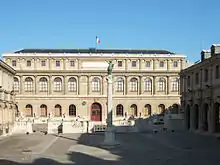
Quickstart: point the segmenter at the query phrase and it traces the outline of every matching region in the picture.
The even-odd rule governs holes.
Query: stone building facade
[[[107,75],[107,61],[112,60],[114,64],[113,75],[114,80],[113,85],[113,119],[118,119],[125,116],[146,117],[155,113],[163,113],[169,107],[174,105],[177,113],[180,111],[179,106],[180,102],[179,83],[179,72],[187,66],[184,55],[176,54],[163,50],[137,50],[95,49],[68,49],[64,50],[50,49],[25,49],[16,52],[3,54],[5,62],[14,68],[18,72],[14,78],[14,90],[16,93],[16,99],[19,110],[22,116],[30,118],[45,118],[49,117],[60,118],[70,118],[81,117],[86,120],[99,121],[105,121],[107,116],[107,83],[106,79]]]
[[[185,125],[187,129],[201,131],[207,131],[211,133],[220,132],[220,45],[212,45],[210,50],[203,50],[201,54],[201,61],[198,63],[181,71],[180,75],[181,77],[181,102],[182,106],[185,111]]]
[[[16,107],[14,94],[13,89],[13,80],[15,73],[16,73],[14,69],[2,61],[0,59],[0,136],[10,134],[13,130],[16,112],[17,108]]]

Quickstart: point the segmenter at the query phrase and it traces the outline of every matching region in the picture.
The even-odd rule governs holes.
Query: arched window
[[[137,105],[136,104],[132,104],[130,108],[131,112],[130,111],[131,115],[137,116]]]
[[[47,106],[44,104],[43,103],[40,107],[40,113],[41,111],[40,116],[42,117],[46,117],[47,115]]]
[[[159,112],[160,114],[164,114],[165,112],[165,105],[164,104],[160,104],[159,106],[158,104]]]
[[[20,86],[18,78],[14,77],[14,87],[13,88],[15,92],[18,92],[20,88]]]
[[[32,117],[33,115],[33,109],[32,105],[28,104],[29,105],[26,105],[25,109],[26,113],[25,111],[26,117]]]
[[[71,78],[69,78],[68,83],[68,91],[73,92],[75,92],[77,89],[77,82],[75,78],[73,77]]]
[[[160,78],[158,81],[158,91],[161,92],[165,92],[165,82],[166,82],[164,78]]]
[[[119,92],[123,92],[124,90],[124,82],[123,78],[118,78],[116,82],[116,91]]]
[[[100,79],[96,77],[94,79],[93,77],[92,84],[92,91],[95,92],[99,92],[101,88],[100,87]]]
[[[62,115],[62,109],[61,105],[57,104],[56,106],[55,104],[55,111],[54,116],[57,117],[61,117]]]
[[[124,112],[123,111],[123,105],[120,104],[116,106],[116,116],[123,116]]]
[[[28,76],[25,80],[24,85],[25,91],[28,92],[32,92],[33,90],[33,79],[29,77]]]
[[[144,82],[144,90],[147,92],[151,92],[152,88],[152,80],[150,78],[146,78]]]
[[[69,116],[76,116],[76,106],[73,104],[72,103],[69,107]]]
[[[174,92],[178,92],[179,90],[179,79],[177,78],[173,78],[171,82],[172,86],[172,91]]]
[[[61,92],[62,90],[62,82],[61,78],[58,77],[54,79],[54,91],[57,92]]]
[[[132,78],[130,81],[130,91],[133,92],[137,92],[138,88],[138,80],[136,78]]]
[[[42,92],[47,92],[48,90],[48,83],[46,78],[45,77],[41,77],[43,78],[40,78],[39,83],[39,88],[41,89],[38,89]]]
[[[151,105],[150,104],[146,104],[144,108],[144,116],[151,116],[152,112],[151,111]]]

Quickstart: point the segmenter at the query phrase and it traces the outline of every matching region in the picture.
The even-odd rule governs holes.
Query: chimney
[[[211,56],[220,55],[220,44],[213,44],[211,47]]]
[[[201,61],[205,61],[203,60],[207,59],[211,57],[211,50],[202,50],[201,55]]]

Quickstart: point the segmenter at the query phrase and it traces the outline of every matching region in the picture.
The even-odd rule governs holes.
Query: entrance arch
[[[198,104],[195,104],[194,109],[194,125],[195,129],[198,129],[199,125],[199,108]]]
[[[214,111],[215,113],[214,112],[215,116],[215,132],[220,132],[220,103],[215,103],[214,106]]]
[[[159,112],[160,114],[164,114],[165,112],[165,105],[164,104],[160,104],[159,106],[158,104]]]
[[[208,131],[208,115],[209,107],[207,103],[205,103],[203,107],[203,127],[204,131]]]
[[[190,105],[187,105],[186,110],[185,119],[186,117],[186,123],[187,129],[190,129]]]
[[[137,105],[136,104],[132,104],[130,107],[131,111],[131,115],[136,116],[137,116]]]
[[[92,104],[91,107],[91,120],[94,121],[102,121],[102,108],[101,104],[100,104],[96,102]]]
[[[25,108],[26,110],[26,117],[33,117],[33,109],[32,105],[28,104],[28,106],[27,104]]]

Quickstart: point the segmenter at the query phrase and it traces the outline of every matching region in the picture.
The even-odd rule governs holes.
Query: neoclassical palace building
[[[210,50],[203,50],[201,54],[201,61],[198,63],[181,71],[181,93],[182,97],[181,98],[181,102],[185,110],[186,128],[191,130],[206,131],[212,133],[216,132],[220,132],[220,45],[212,45]]]
[[[5,135],[13,132],[14,124],[15,121],[16,107],[13,89],[13,79],[16,73],[14,69],[2,61],[0,59],[0,136],[3,135]]]
[[[112,60],[114,64],[113,75],[114,79],[113,90],[113,118],[133,115],[139,117],[148,116],[155,113],[163,113],[169,107],[174,105],[177,113],[181,110],[178,105],[180,104],[179,79],[179,71],[183,69],[189,64],[185,61],[186,56],[179,54],[175,54],[165,50],[152,50],[110,49],[91,49],[25,49],[11,53],[3,54],[5,62],[14,68],[18,72],[14,78],[14,90],[16,97],[18,108],[22,116],[31,117],[50,117],[65,118],[78,116],[93,121],[105,121],[107,114],[107,83],[106,79],[107,75],[107,61]]]

